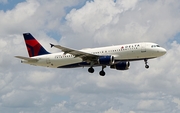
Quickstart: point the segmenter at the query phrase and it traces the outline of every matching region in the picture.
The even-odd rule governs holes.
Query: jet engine
[[[130,65],[131,64],[127,61],[124,61],[120,62],[116,64],[111,65],[110,68],[120,70],[128,70]]]
[[[112,56],[101,56],[100,58],[99,56],[98,62],[99,64],[104,65],[110,65],[114,64],[114,57]]]

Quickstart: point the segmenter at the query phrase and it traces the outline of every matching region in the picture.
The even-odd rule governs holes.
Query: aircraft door
[[[47,64],[51,64],[51,62],[49,58],[47,58],[46,61]]]
[[[146,44],[142,44],[141,47],[141,52],[146,52]]]

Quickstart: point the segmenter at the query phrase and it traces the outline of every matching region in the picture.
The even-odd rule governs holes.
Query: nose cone
[[[167,52],[166,49],[162,48],[159,50],[159,53],[161,53],[161,55],[167,54],[165,53]]]

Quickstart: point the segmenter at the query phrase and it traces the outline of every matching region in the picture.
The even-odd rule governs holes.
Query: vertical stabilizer
[[[23,34],[27,49],[29,56],[30,57],[39,56],[40,55],[51,54],[47,51],[46,51],[42,45],[29,33],[25,33]]]

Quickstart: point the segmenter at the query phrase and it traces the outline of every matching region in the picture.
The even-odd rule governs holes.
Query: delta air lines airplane
[[[149,66],[147,60],[150,59],[159,57],[165,54],[166,50],[157,44],[149,42],[136,43],[120,45],[104,47],[94,48],[83,49],[79,50],[73,49],[59,45],[50,44],[51,46],[61,50],[63,52],[55,53],[51,53],[45,50],[43,46],[29,33],[25,33],[23,34],[29,57],[18,56],[14,56],[23,60],[20,62],[37,66],[41,66],[55,68],[66,68],[85,67],[89,67],[88,71],[89,73],[93,73],[94,72],[94,68],[92,67],[101,66],[102,70],[98,73],[102,76],[106,75],[105,74],[104,70],[108,65],[111,69],[122,70],[128,70],[130,65],[130,62],[133,61],[140,60],[144,60],[145,64],[145,68],[149,68]]]

